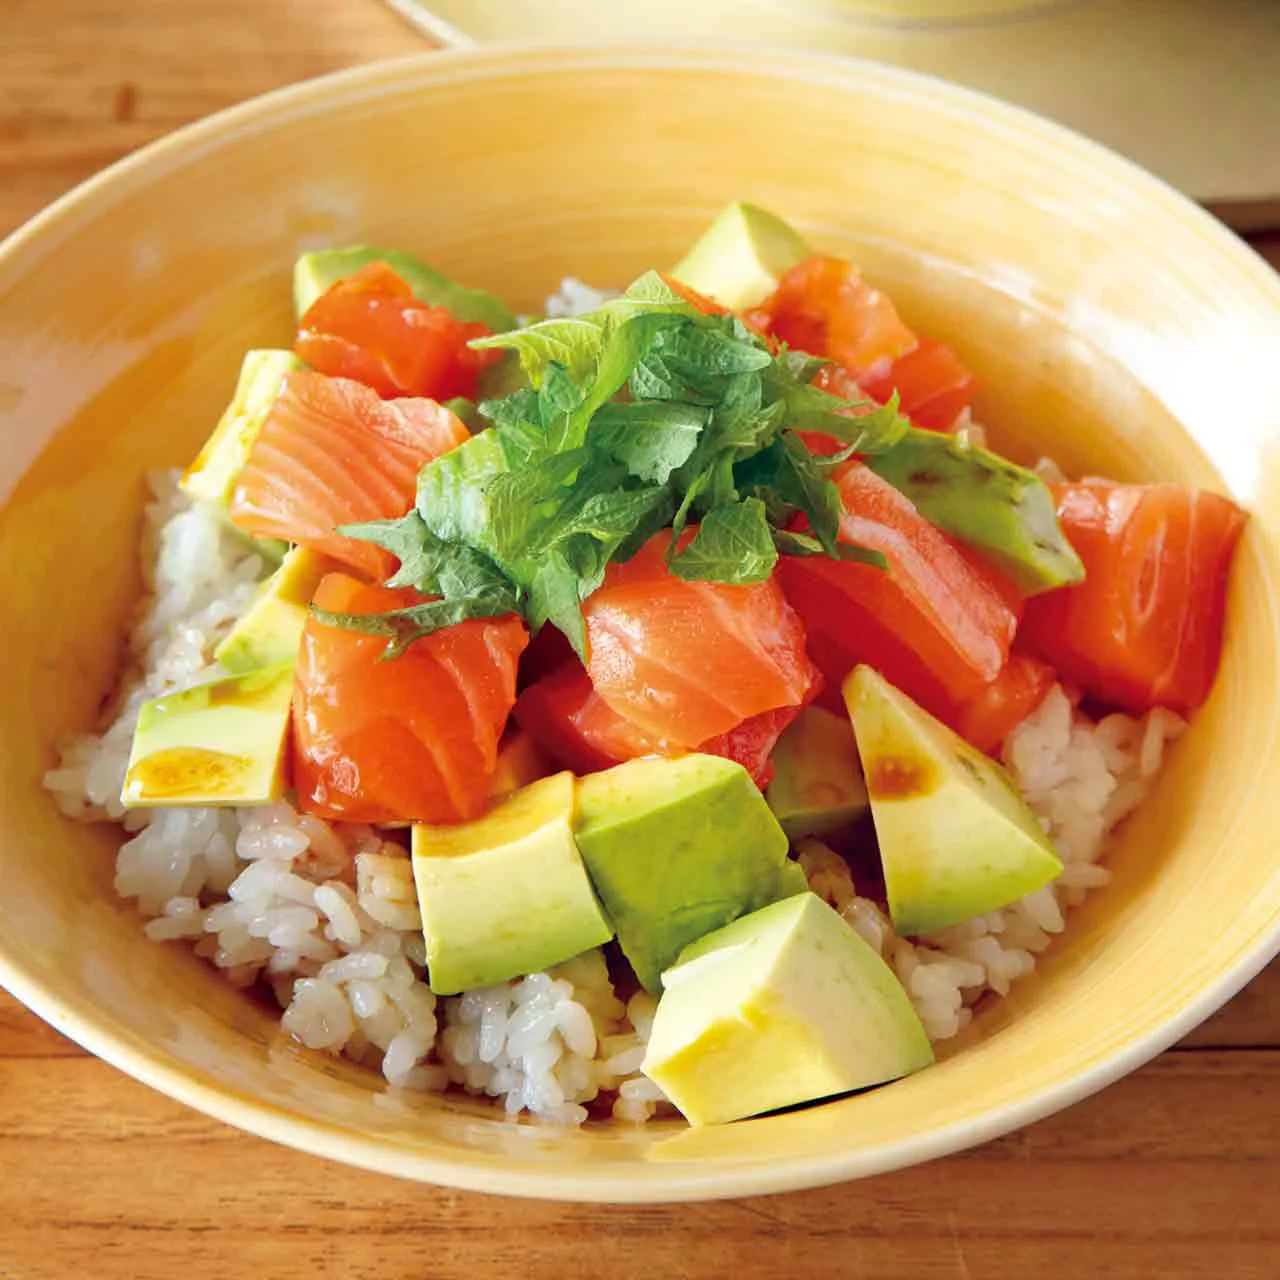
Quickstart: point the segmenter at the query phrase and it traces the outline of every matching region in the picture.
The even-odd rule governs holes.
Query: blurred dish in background
[[[1259,229],[1280,223],[1280,2],[1259,0],[918,0],[389,0],[405,16],[431,35],[454,44],[503,40],[641,37],[765,41],[869,58],[942,77],[1011,101],[1067,124],[1129,157],[1216,211],[1239,230]]]
[[[938,25],[998,20],[1021,17],[1031,13],[1084,3],[1088,0],[757,0],[757,2],[782,10],[792,17],[802,9],[861,23],[878,23],[901,26],[923,24]]]

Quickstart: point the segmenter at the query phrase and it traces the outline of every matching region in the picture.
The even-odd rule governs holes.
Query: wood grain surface
[[[346,1280],[518,1276],[531,1278],[845,1276],[954,1280],[1009,1276],[1274,1280],[1280,1276],[1280,966],[1273,966],[1219,1014],[1160,1060],[1072,1110],[974,1152],[872,1181],[790,1196],[693,1206],[616,1208],[510,1202],[412,1185],[345,1169],[248,1137],[169,1101],[85,1054],[0,992],[0,1280],[40,1280],[84,1274],[107,1280],[260,1276],[270,1280],[343,1276]],[[422,50],[424,41],[375,0],[0,0],[0,235],[106,164],[178,125],[268,89],[356,62]],[[1280,267],[1280,236],[1254,241]]]

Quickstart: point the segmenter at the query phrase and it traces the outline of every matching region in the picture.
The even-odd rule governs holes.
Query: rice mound
[[[141,555],[148,593],[134,618],[120,693],[104,730],[67,737],[45,783],[68,818],[119,823],[128,836],[117,857],[115,891],[136,903],[148,936],[158,942],[187,942],[239,987],[265,987],[280,1005],[283,1030],[311,1049],[340,1054],[381,1071],[390,1087],[436,1091],[451,1085],[501,1100],[507,1113],[572,1126],[608,1109],[616,1120],[639,1123],[670,1109],[659,1089],[638,1071],[657,1002],[644,993],[620,1000],[600,949],[515,981],[439,1000],[424,982],[425,949],[410,860],[405,847],[365,825],[328,823],[282,802],[264,807],[124,810],[119,800],[135,724],[142,701],[224,674],[210,658],[268,570],[260,555],[213,512],[184,498],[173,472],[152,477]],[[1005,995],[1065,927],[1066,911],[1110,878],[1100,862],[1109,834],[1143,799],[1183,721],[1170,711],[1090,720],[1059,686],[1004,744],[1004,764],[1060,851],[1065,866],[1059,880],[1007,908],[926,937],[900,938],[879,904],[858,894],[846,861],[814,840],[797,851],[810,882],[891,965],[909,993],[932,1041],[946,1041],[967,1025],[980,998]],[[547,305],[551,315],[589,309],[608,296],[570,279]]]

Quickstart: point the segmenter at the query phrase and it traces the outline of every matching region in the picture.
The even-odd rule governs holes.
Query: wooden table
[[[608,1208],[505,1202],[353,1172],[237,1133],[161,1097],[80,1051],[0,992],[0,1280],[91,1275],[99,1280],[260,1275],[268,1280],[341,1276],[346,1280],[518,1276],[538,1278],[864,1276],[940,1280],[1003,1276],[1273,1280],[1280,1275],[1280,966],[1274,966],[1219,1015],[1156,1063],[1070,1111],[971,1153],[869,1182],[777,1198],[684,1207]],[[373,0],[0,0],[0,235],[75,183],[144,142],[198,116],[279,85],[360,61],[420,50],[424,41]],[[1280,266],[1280,238],[1260,245]]]

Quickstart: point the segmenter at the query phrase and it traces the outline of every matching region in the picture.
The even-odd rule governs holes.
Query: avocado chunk
[[[858,757],[852,727],[847,717],[838,716],[817,707],[806,707],[780,737],[772,756],[775,773],[766,790],[766,800],[792,843],[810,836],[826,836],[850,826],[866,812],[869,803]]]
[[[618,934],[619,943],[646,991],[661,991],[661,973],[688,943],[759,907],[806,886],[802,870],[787,858],[788,840],[746,771],[739,764],[717,756],[693,754],[674,759],[644,757],[580,779],[576,837],[591,879]]]
[[[335,284],[375,261],[385,262],[411,289],[418,302],[445,308],[459,320],[483,324],[497,334],[517,327],[515,317],[493,294],[458,284],[433,268],[407,254],[366,245],[359,245],[341,249],[302,254],[295,264],[293,282],[295,310],[298,319],[302,318],[315,300]]]
[[[812,252],[802,238],[785,222],[762,208],[736,201],[722,212],[671,273],[678,281],[736,311],[759,303],[777,288],[780,277]]]
[[[813,893],[803,893],[765,907],[690,945],[664,977],[664,985],[641,1070],[658,1084],[693,1125],[718,1124],[883,1083],[920,1070],[934,1061],[932,1047],[906,992],[882,958],[832,909]]]
[[[279,568],[261,584],[248,608],[215,650],[214,656],[227,671],[238,674],[262,667],[295,663],[311,600],[321,579],[334,565],[326,558],[306,548],[296,547],[286,554]]]
[[[124,807],[259,805],[278,800],[284,791],[283,763],[293,688],[292,665],[264,669],[206,683],[145,702],[140,711],[122,794]]]
[[[289,350],[257,349],[246,353],[233,397],[218,424],[181,480],[181,488],[190,496],[223,508],[229,505],[234,488],[261,427],[280,392],[286,375],[304,366]]]
[[[1000,765],[964,741],[867,666],[858,666],[844,682],[843,692],[854,727],[869,796],[893,924],[900,933],[911,935],[930,932],[1000,908],[1053,880],[1063,869],[1047,835]]]
[[[480,819],[452,826],[415,825],[412,832],[412,862],[425,935],[429,986],[443,996],[494,984],[548,968],[608,941],[613,935],[595,897],[573,837],[575,790],[573,775],[566,772],[540,780],[514,793]]]
[[[895,447],[866,461],[868,466],[910,499],[927,520],[970,547],[1011,578],[1024,594],[1030,595],[1083,581],[1084,565],[1059,526],[1052,492],[1036,474],[982,448],[970,446],[945,433],[910,428]]]

